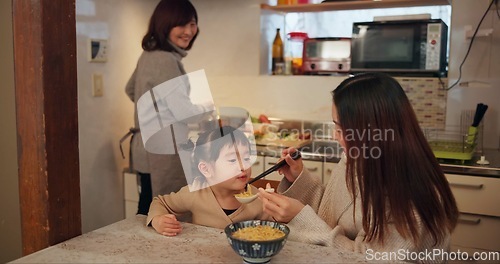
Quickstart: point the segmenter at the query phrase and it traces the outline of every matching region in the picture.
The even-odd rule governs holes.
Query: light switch
[[[102,74],[93,74],[92,77],[92,96],[95,97],[99,97],[103,96],[103,88],[104,90],[103,82],[103,78]]]

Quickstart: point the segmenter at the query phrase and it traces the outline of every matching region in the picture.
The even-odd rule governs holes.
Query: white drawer
[[[449,260],[448,263],[453,264],[471,264],[475,263],[480,264],[493,263],[497,264],[499,263],[498,258],[499,260],[500,253],[495,251],[481,249],[468,247],[458,246],[454,245],[450,245],[450,252],[465,252],[469,255],[469,260],[466,261],[462,260]],[[477,260],[473,259],[475,255],[476,253]]]
[[[323,175],[323,162],[315,161],[310,161],[306,160],[304,161],[303,161],[305,169],[309,170],[309,172],[313,175],[315,175],[321,179],[322,179]]]
[[[470,214],[460,214],[457,226],[452,234],[451,243],[454,247],[465,248],[474,248],[486,250],[500,251],[500,218]]]
[[[460,212],[494,216],[500,216],[500,179],[495,178],[449,174],[446,174],[446,176],[456,200],[458,208]]]

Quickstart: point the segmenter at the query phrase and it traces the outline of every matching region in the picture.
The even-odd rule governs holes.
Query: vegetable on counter
[[[269,119],[266,115],[262,114],[261,114],[258,119],[260,123],[271,123]]]
[[[273,124],[271,122],[267,116],[261,113],[258,118],[251,115],[251,120],[253,124],[254,130],[254,136],[256,140],[273,141],[297,141],[310,140],[311,136],[310,132],[301,133],[290,131],[283,130],[279,131],[279,125]]]

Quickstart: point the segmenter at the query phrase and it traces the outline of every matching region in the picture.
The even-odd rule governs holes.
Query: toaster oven
[[[344,38],[330,37],[328,38],[309,38],[304,41],[303,54],[303,64],[302,69],[304,74],[318,74],[341,73],[346,73],[350,71],[351,65],[351,38]]]

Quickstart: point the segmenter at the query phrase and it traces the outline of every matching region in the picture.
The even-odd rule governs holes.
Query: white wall
[[[199,13],[199,24],[201,32],[196,44],[183,61],[187,71],[205,69],[215,103],[219,106],[239,106],[244,108],[254,115],[264,113],[274,117],[319,120],[330,120],[331,99],[328,93],[339,84],[343,77],[281,76],[273,76],[259,75],[260,55],[260,41],[261,37],[260,26],[261,16],[260,3],[266,1],[252,0],[209,0],[192,0]]]
[[[123,193],[123,182],[122,171],[128,165],[126,160],[122,159],[119,149],[119,140],[133,124],[133,104],[125,94],[125,85],[135,66],[141,51],[141,40],[146,30],[149,18],[158,0],[76,0],[78,89],[79,119],[81,202],[82,208],[82,229],[84,233],[120,220],[124,218]],[[108,39],[108,61],[104,63],[91,63],[87,61],[89,38]],[[92,97],[91,87],[92,73],[102,74],[104,81],[104,97]],[[128,144],[125,144],[125,154],[128,154]]]
[[[15,104],[14,71],[13,55],[12,14],[12,1],[0,1],[0,48],[0,58],[2,58],[0,64],[0,80],[2,80],[2,86],[0,90],[0,194],[0,263],[4,263],[20,257],[22,253],[21,240],[21,229],[19,199],[18,174],[17,151]]]
[[[484,146],[491,148],[500,148],[500,105],[498,101],[500,97],[500,19],[494,9],[489,11],[482,24],[480,29],[484,29],[493,28],[493,35],[486,37],[478,37],[474,40],[473,45],[467,59],[462,68],[462,75],[461,82],[471,82],[468,87],[464,87],[457,85],[448,92],[447,117],[447,122],[451,124],[459,124],[461,110],[475,109],[477,104],[481,102],[490,105],[484,118]],[[452,5],[452,29],[450,49],[449,74],[449,81],[450,85],[458,79],[458,69],[466,53],[470,40],[466,40],[464,28],[467,25],[471,25],[474,31],[491,0],[477,0],[473,1],[465,0],[453,0]]]

